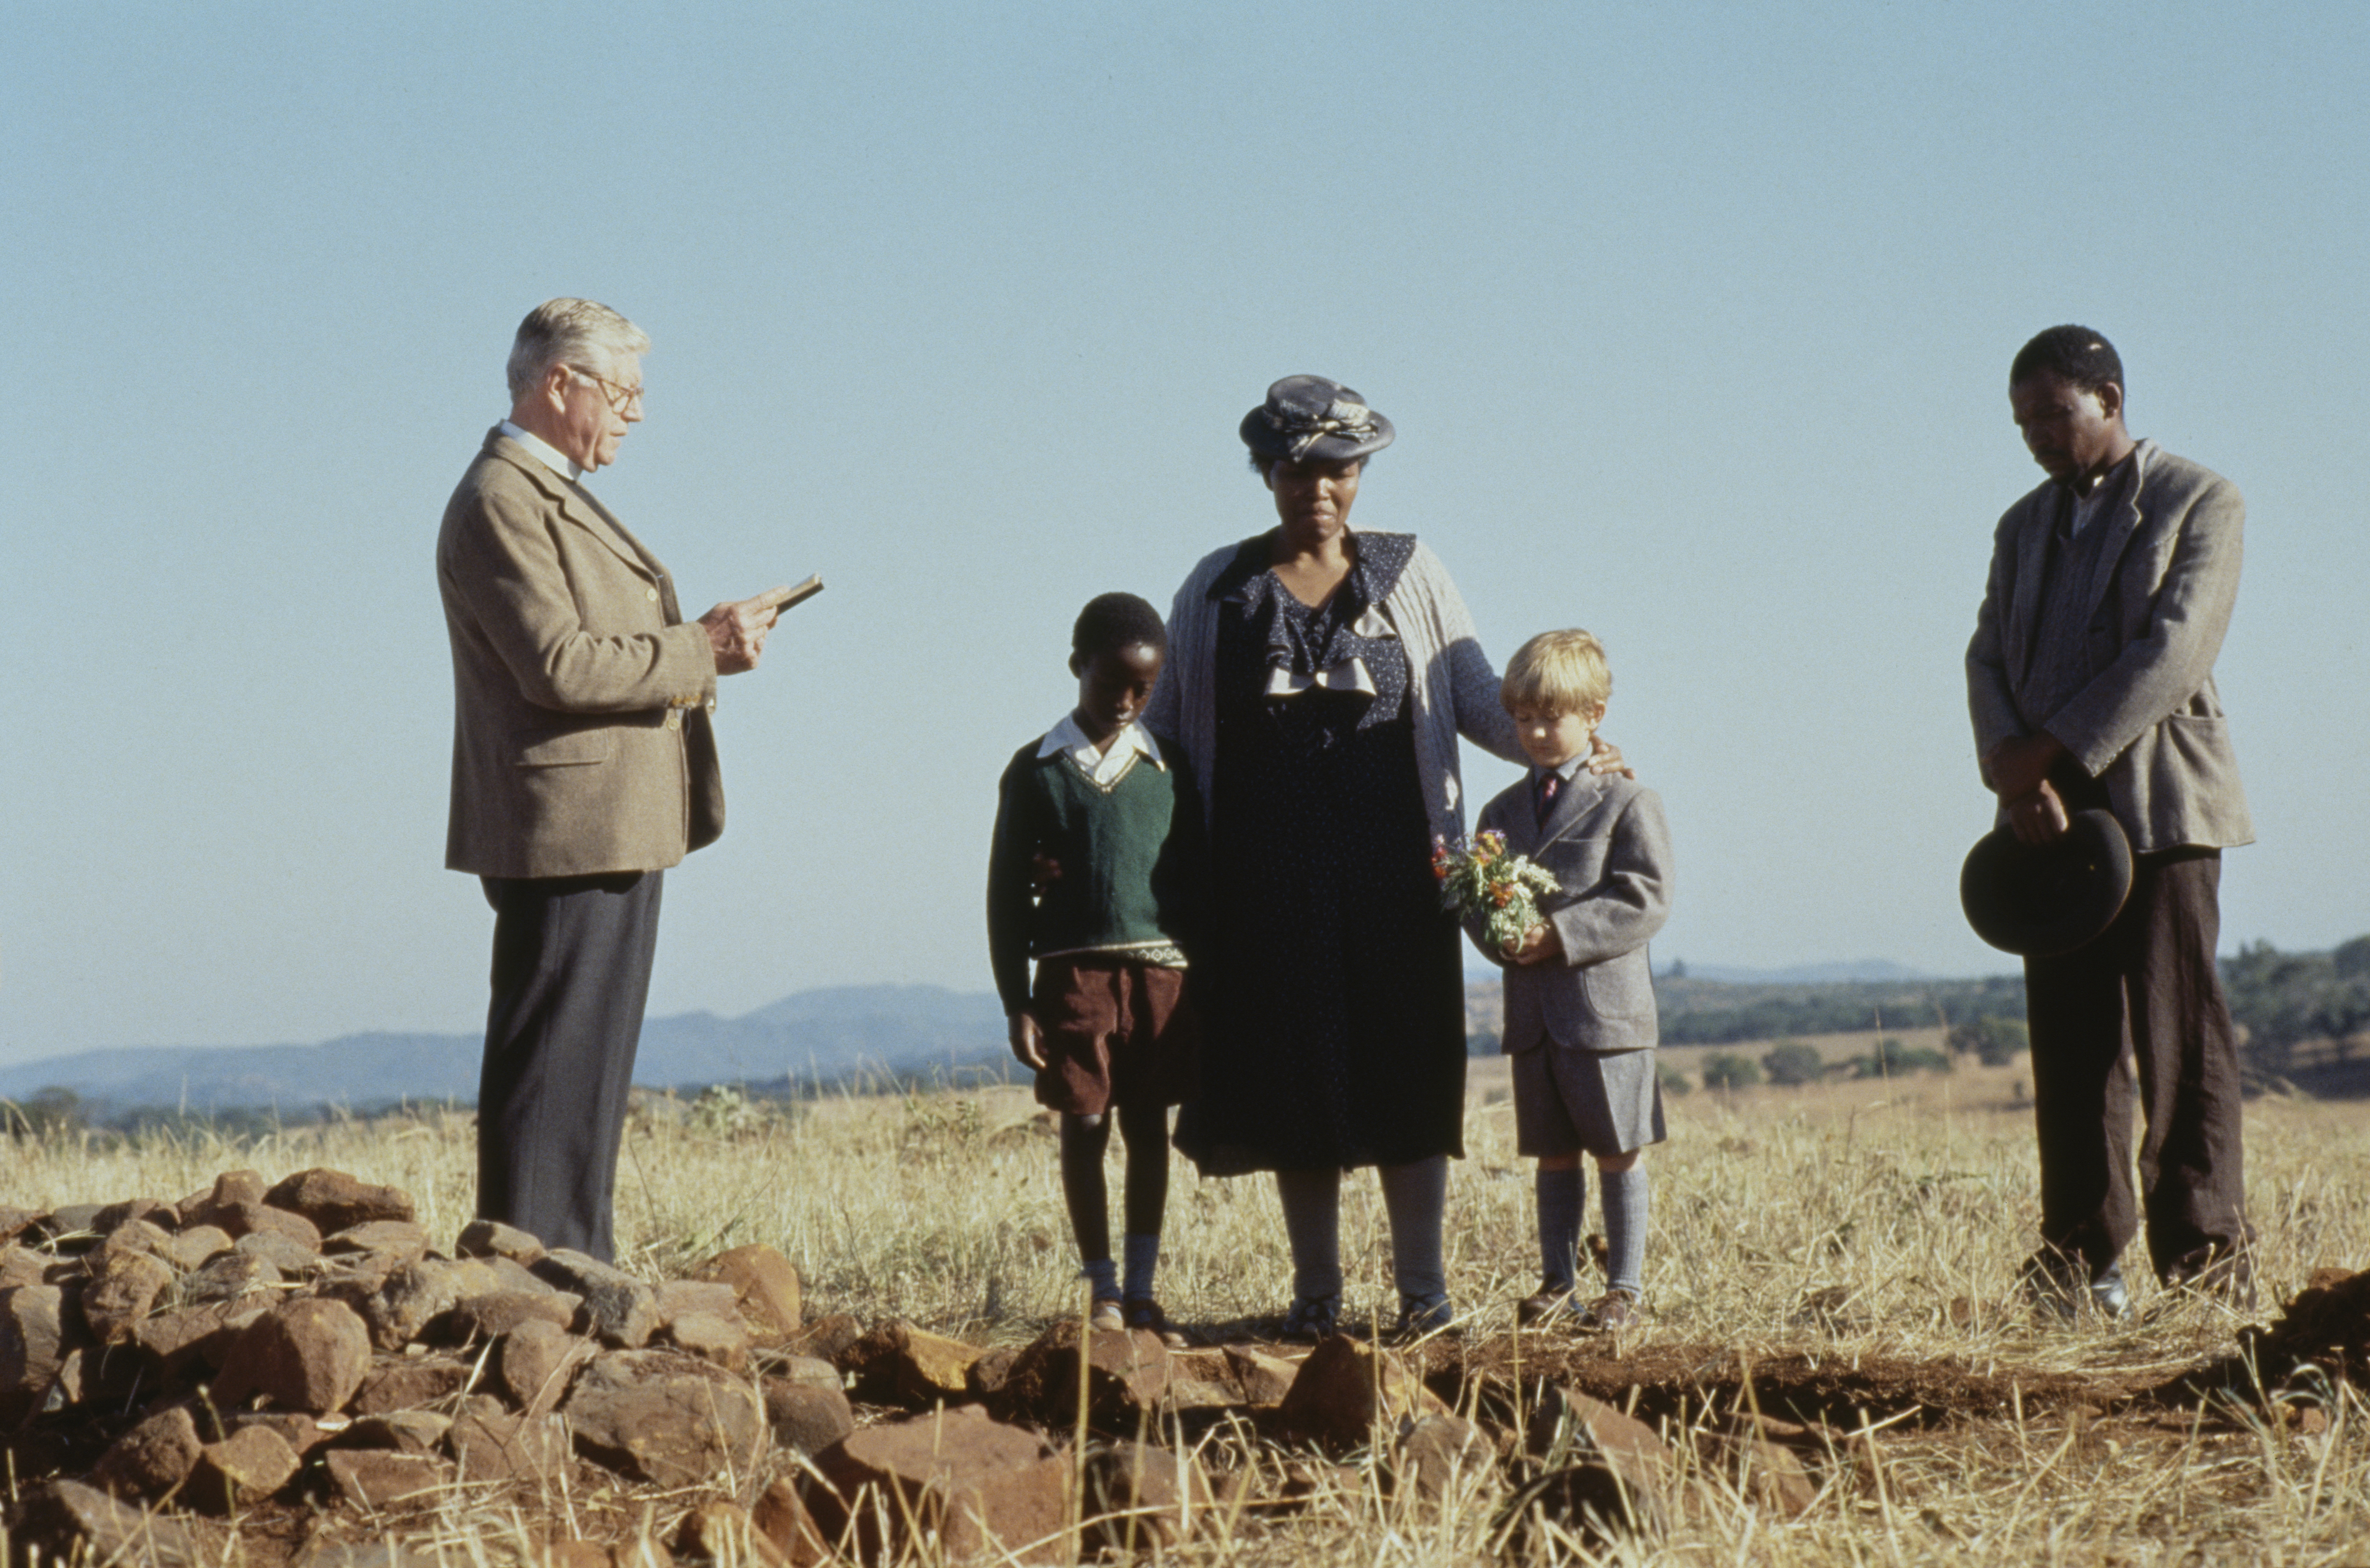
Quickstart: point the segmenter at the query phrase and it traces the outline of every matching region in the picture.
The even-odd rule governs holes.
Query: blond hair
[[[1603,647],[1598,639],[1585,629],[1572,628],[1542,632],[1523,644],[1506,667],[1501,688],[1501,702],[1510,713],[1521,709],[1557,713],[1588,714],[1608,701],[1612,681]]]
[[[514,401],[536,386],[555,365],[592,359],[604,362],[648,352],[650,340],[641,329],[609,306],[589,300],[563,297],[550,300],[532,310],[519,326],[506,368],[509,387]]]

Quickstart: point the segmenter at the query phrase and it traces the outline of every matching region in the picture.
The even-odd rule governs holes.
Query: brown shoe
[[[1121,1301],[1099,1297],[1093,1301],[1088,1317],[1088,1328],[1094,1332],[1123,1332],[1127,1326]]]
[[[1122,1305],[1125,1326],[1131,1330],[1144,1330],[1154,1333],[1167,1349],[1177,1350],[1188,1348],[1188,1337],[1170,1324],[1157,1300],[1147,1296],[1127,1298]]]
[[[1518,1302],[1516,1309],[1518,1325],[1527,1328],[1571,1326],[1582,1311],[1571,1288],[1544,1282],[1538,1291]]]
[[[1639,1315],[1638,1302],[1628,1291],[1616,1289],[1608,1291],[1579,1314],[1575,1328],[1582,1333],[1615,1333],[1634,1326]]]

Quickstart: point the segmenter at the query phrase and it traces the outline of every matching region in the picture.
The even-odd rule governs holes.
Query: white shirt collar
[[[1554,773],[1567,785],[1575,780],[1585,767],[1591,755],[1589,751],[1583,750],[1555,767],[1547,768],[1533,766],[1531,772],[1535,781],[1546,774]]]
[[[1099,786],[1108,788],[1127,771],[1138,755],[1158,767],[1166,767],[1155,738],[1139,723],[1131,722],[1114,739],[1107,751],[1099,751],[1076,722],[1074,714],[1066,714],[1042,739],[1036,755],[1041,759],[1056,755],[1065,755]]]
[[[515,443],[547,467],[570,481],[579,481],[587,470],[536,436],[505,418],[498,426],[499,432]]]

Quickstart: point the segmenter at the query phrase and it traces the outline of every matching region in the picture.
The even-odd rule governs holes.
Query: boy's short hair
[[[1608,701],[1612,680],[1603,647],[1598,639],[1585,629],[1571,628],[1542,632],[1524,643],[1509,663],[1501,682],[1501,701],[1510,714],[1520,708],[1557,713],[1582,713]]]
[[[1087,603],[1074,624],[1072,644],[1074,655],[1087,660],[1100,653],[1144,644],[1166,652],[1169,641],[1164,622],[1156,610],[1142,597],[1122,592],[1099,595]]]

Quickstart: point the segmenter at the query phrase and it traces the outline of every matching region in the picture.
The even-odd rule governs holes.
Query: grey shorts
[[[1512,1057],[1512,1085],[1519,1155],[1531,1158],[1556,1157],[1583,1152],[1601,1157],[1617,1155],[1666,1140],[1656,1051],[1650,1049],[1598,1053],[1559,1046],[1550,1042]]]

